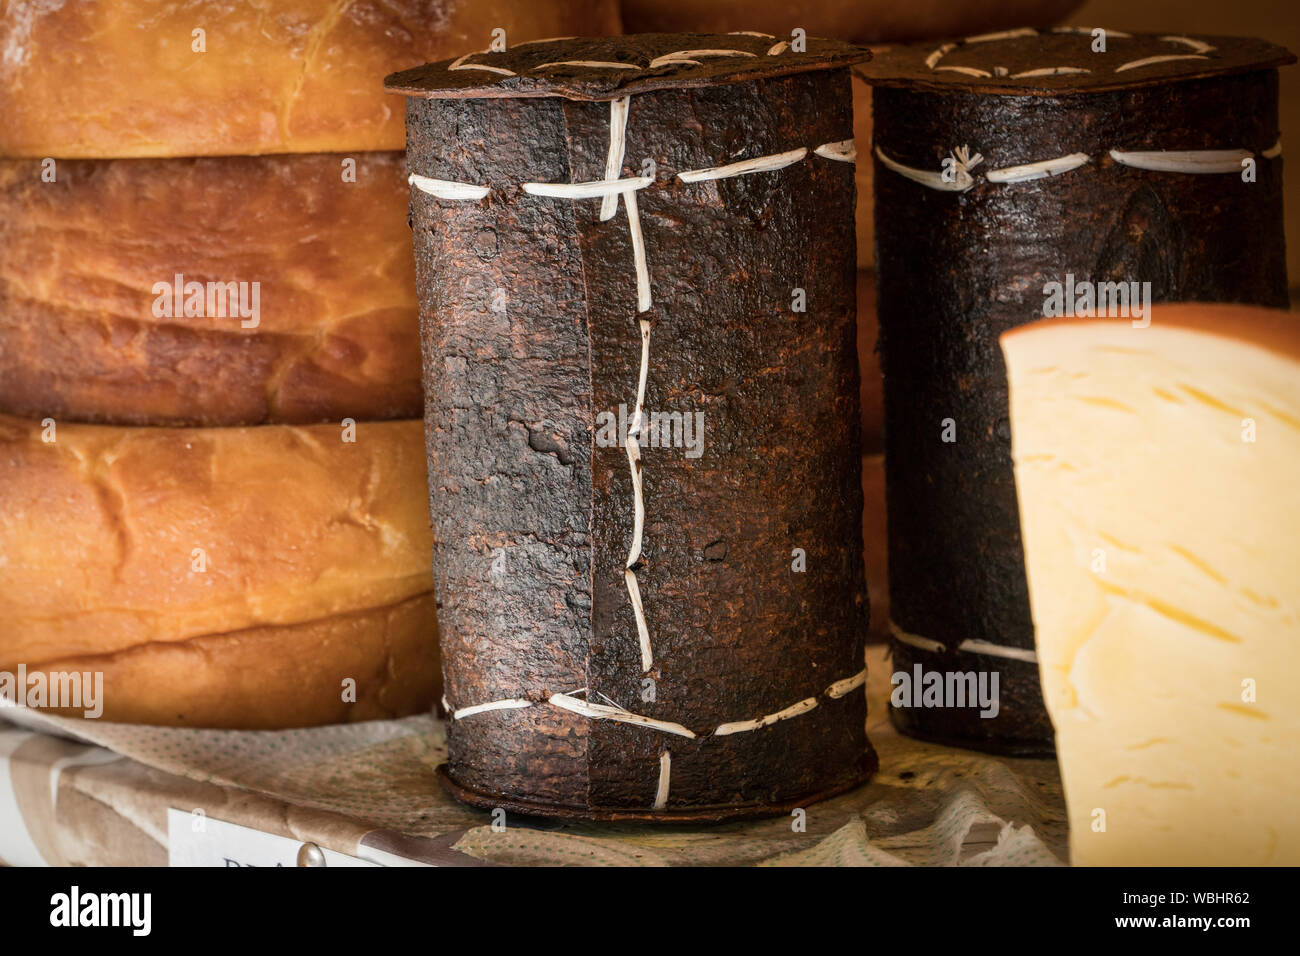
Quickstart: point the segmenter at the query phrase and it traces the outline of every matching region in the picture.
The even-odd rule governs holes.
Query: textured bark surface
[[[869,50],[836,40],[806,36],[801,50],[792,50],[790,39],[756,34],[644,33],[635,35],[559,39],[518,44],[503,51],[488,50],[409,69],[385,77],[385,87],[392,92],[440,98],[484,98],[561,97],[572,100],[602,101],[655,90],[705,88],[844,67],[871,59]]]
[[[1006,378],[997,338],[1003,331],[1042,316],[1045,282],[1150,281],[1153,301],[1224,301],[1286,307],[1280,159],[1257,159],[1257,182],[1245,183],[1237,173],[1194,175],[1148,171],[1115,164],[1108,150],[1247,149],[1258,155],[1278,140],[1276,70],[1126,90],[1057,97],[1004,96],[877,88],[874,100],[875,145],[901,164],[936,171],[949,151],[964,144],[983,155],[986,170],[1083,151],[1092,162],[1048,180],[991,184],[974,168],[975,186],[965,193],[937,192],[876,164],[877,263],[889,502],[891,615],[898,628],[952,646],[968,639],[1021,648],[1033,648],[1010,450]],[[1001,684],[1001,714],[990,720],[969,709],[894,709],[895,724],[916,736],[985,749],[1020,753],[1051,752],[1052,736],[1033,663],[951,652],[939,656],[895,641],[896,669],[998,670]],[[956,443],[941,441],[942,420],[955,419]]]
[[[445,695],[457,707],[507,698],[538,699],[585,686],[590,632],[591,399],[583,267],[572,203],[517,198],[480,205],[448,202],[411,190],[424,367],[435,585],[443,631]],[[412,172],[471,182],[569,181],[562,100],[458,104],[412,101],[408,122],[408,153]],[[476,789],[505,793],[526,792],[560,804],[584,804],[587,790],[587,721],[548,707],[492,712],[449,727],[449,759],[460,781]]]
[[[625,447],[597,444],[595,415],[634,406],[642,351],[626,208],[601,223],[599,202],[523,195],[519,183],[603,179],[609,140],[610,105],[560,100],[411,100],[407,143],[413,173],[492,187],[483,202],[445,201],[412,191],[422,318],[435,567],[448,702],[453,709],[510,697],[542,702],[551,694],[587,688],[587,699],[685,725],[700,736],[694,740],[611,721],[594,721],[544,705],[476,714],[450,723],[450,775],[470,799],[593,815],[651,810],[663,750],[672,756],[668,814],[770,809],[856,784],[874,769],[861,690],[833,700],[825,690],[862,669],[867,619],[861,548],[852,165],[811,155],[813,147],[852,137],[848,73],[840,69],[732,85],[642,93],[631,98],[623,175],[639,175],[643,159],[656,162],[655,183],[637,194],[654,299],[645,411],[704,415],[703,455],[689,458],[682,447],[644,448],[645,533],[637,574],[656,664],[645,674],[623,572],[633,529],[633,491]],[[675,173],[808,146],[808,158],[782,170],[690,185]],[[752,732],[714,738],[717,725],[774,713],[809,697],[818,699],[812,711]],[[795,548],[806,551],[807,571],[791,570]],[[805,291],[807,312],[791,310],[795,288]],[[495,290],[504,289],[503,311],[492,309]]]
[[[1255,72],[1295,62],[1295,56],[1287,49],[1257,38],[1239,37],[1157,35],[1065,28],[1058,30],[1013,30],[1000,35],[899,45],[883,49],[857,70],[873,85],[928,91],[1054,96],[1107,91],[1127,92],[1140,87],[1208,77]]]

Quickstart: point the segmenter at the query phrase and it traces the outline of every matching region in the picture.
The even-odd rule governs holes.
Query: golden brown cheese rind
[[[437,632],[432,592],[385,607],[363,610],[293,625],[259,627],[168,644],[141,645],[108,655],[67,658],[42,664],[39,669],[48,674],[103,673],[103,720],[171,726],[241,729],[274,729],[391,718],[427,711],[434,703],[440,681]],[[83,717],[85,708],[53,708],[62,716]],[[344,700],[344,680],[355,681],[355,700]]]
[[[153,644],[177,644],[260,628],[308,625],[342,615],[388,608],[431,592],[429,529],[421,422],[361,423],[351,444],[338,426],[270,426],[242,429],[123,428],[58,424],[52,434],[38,424],[0,417],[0,665],[0,669],[116,654]]]
[[[386,73],[489,46],[494,28],[505,29],[507,43],[562,35],[616,33],[619,25],[615,0],[335,0],[274,0],[264,3],[117,0],[107,3],[8,0],[0,24],[0,156],[112,158],[402,149],[404,140],[402,103],[384,94],[380,80]]]
[[[0,413],[106,423],[227,425],[411,418],[421,415],[418,330],[404,160],[400,153],[56,162],[50,183],[38,161],[0,161],[0,401]],[[172,283],[178,273],[188,282],[259,283],[257,327],[244,328],[240,317],[158,317],[155,283]],[[343,178],[355,164],[355,182]]]
[[[1300,360],[1300,320],[1292,312],[1231,303],[1196,303],[1192,304],[1158,304],[1153,307],[1150,320],[1151,326],[1168,326],[1198,332],[1212,337],[1252,344]],[[1004,332],[999,339],[1012,340],[1018,337],[1031,335],[1051,327],[1083,326],[1110,323],[1131,327],[1132,319],[1097,318],[1080,316],[1062,316],[1042,319]]]

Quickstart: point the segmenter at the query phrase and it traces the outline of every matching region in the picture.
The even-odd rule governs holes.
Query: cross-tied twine
[[[976,183],[969,171],[983,161],[983,156],[977,152],[972,155],[965,144],[952,150],[941,171],[918,169],[899,162],[886,154],[877,146],[875,151],[882,164],[906,178],[932,189],[947,192],[966,192]]]
[[[967,145],[963,145],[954,149],[950,152],[950,157],[953,161],[953,181],[956,186],[963,190],[970,188],[974,181],[969,171],[980,164],[983,160],[982,154],[976,152],[972,156]]]

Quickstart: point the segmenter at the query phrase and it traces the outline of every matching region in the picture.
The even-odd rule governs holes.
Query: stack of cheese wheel
[[[0,551],[0,673],[28,675],[25,700],[76,716],[88,709],[31,697],[37,674],[103,674],[103,719],[207,727],[287,727],[395,716],[427,708],[436,696],[437,670],[413,264],[407,215],[402,102],[382,91],[382,78],[394,70],[493,45],[568,34],[618,32],[614,0],[351,0],[275,0],[255,6],[148,0],[68,5],[12,0],[0,15]]]

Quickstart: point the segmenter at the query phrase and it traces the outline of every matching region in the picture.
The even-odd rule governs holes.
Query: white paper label
[[[169,865],[175,867],[296,867],[302,841],[214,819],[198,812],[194,813],[168,808],[168,831]],[[370,867],[376,864],[321,847],[326,866]]]

